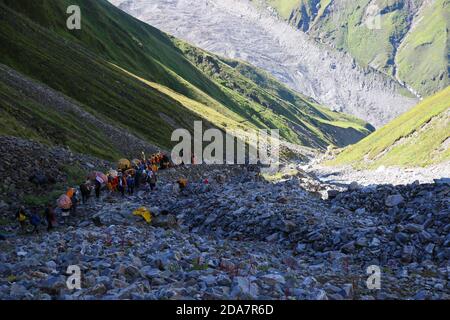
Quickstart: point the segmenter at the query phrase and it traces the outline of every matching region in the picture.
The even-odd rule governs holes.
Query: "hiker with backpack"
[[[45,217],[47,224],[47,231],[51,231],[53,229],[54,225],[56,222],[56,216],[55,211],[53,207],[52,203],[48,203],[47,207],[45,210]]]
[[[39,232],[39,228],[38,230],[40,223],[41,225],[41,219],[38,213],[37,214],[37,209],[34,209],[32,214],[30,218],[30,222],[33,227],[33,230],[30,232],[38,234]]]
[[[102,184],[101,183],[97,178],[95,181],[95,193],[96,199],[100,199],[101,193]]]
[[[121,172],[119,172],[118,178],[118,188],[123,198],[125,195],[125,191],[127,187],[127,182],[126,175]]]
[[[135,186],[136,190],[139,190],[140,185],[140,181],[142,176],[143,169],[139,163],[139,166],[137,167],[134,179],[135,181]]]
[[[135,183],[135,179],[131,173],[127,178],[126,180],[128,193],[129,195],[133,195],[134,191]]]
[[[149,170],[147,177],[147,182],[149,185],[152,192],[155,188],[156,190],[157,177],[156,172],[150,171]]]
[[[86,204],[90,197],[91,191],[91,186],[89,180],[86,181],[86,182],[80,185],[80,190],[82,198],[82,203],[85,204]]]
[[[78,191],[74,189],[74,192],[71,199],[72,201],[71,214],[74,215],[75,215],[77,211],[78,201],[79,203],[78,195]]]

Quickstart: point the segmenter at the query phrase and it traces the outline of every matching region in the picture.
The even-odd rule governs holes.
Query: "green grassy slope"
[[[420,8],[425,0],[360,0],[343,2],[335,0],[266,0],[265,2],[277,9],[281,16],[297,27],[326,42],[331,44],[338,49],[349,52],[361,66],[370,66],[387,74],[398,78],[423,96],[427,96],[441,90],[450,84],[449,71],[449,36],[450,0],[439,0],[428,2],[422,11],[414,8]],[[380,28],[369,28],[370,22],[368,18],[370,10],[375,4],[375,13],[380,13]],[[413,21],[417,22],[417,26],[413,27]]]
[[[97,129],[84,122],[75,114],[62,114],[33,99],[26,97],[17,88],[0,81],[0,135],[7,135],[32,139],[50,145],[54,144],[70,146],[75,151],[93,155],[110,160],[116,159],[121,156],[106,135]]]
[[[356,167],[363,168],[367,167],[372,168],[382,165],[391,166],[395,165],[402,166],[423,166],[444,161],[450,160],[450,86],[442,91],[426,99],[406,113],[400,116],[384,127],[354,145],[348,147],[332,161],[327,163],[331,165],[338,165],[351,164]]]
[[[2,45],[0,49],[0,62],[12,67],[20,72],[48,85],[52,88],[79,102],[85,110],[104,120],[121,127],[141,137],[162,147],[170,147],[170,134],[173,128],[157,115],[162,113],[173,118],[178,125],[188,127],[192,125],[190,120],[198,119],[175,101],[155,90],[150,89],[134,79],[126,76],[101,59],[75,44],[66,41],[43,28],[39,28],[32,22],[23,18],[6,8],[0,11],[0,37]],[[15,110],[20,110],[24,114],[26,102],[19,96],[14,99],[10,99],[10,104],[15,108],[7,108],[6,99],[1,102],[3,111],[13,117],[25,127],[30,128],[32,124],[37,122],[46,123],[52,117],[52,122],[60,132],[64,130],[65,124],[48,112],[41,112],[36,106],[30,105],[27,111],[27,118],[21,117]],[[65,144],[60,135],[52,135],[51,142]],[[81,149],[69,143],[75,151],[92,153],[89,150]],[[46,139],[45,127],[38,133]],[[99,155],[109,152],[109,148],[103,148]],[[6,133],[11,130],[4,126],[0,130]],[[8,90],[1,93],[9,97]],[[102,141],[97,141],[99,145],[104,145]],[[76,130],[83,131],[80,126]],[[44,111],[46,106],[40,106]]]
[[[419,20],[417,24],[407,35],[399,48],[397,57],[398,73],[399,77],[414,88],[420,88],[423,93],[428,94],[438,90],[444,89],[449,83],[449,74],[450,66],[449,62],[450,52],[450,38],[449,34],[450,22],[450,0],[436,0],[422,13],[423,18]]]
[[[222,58],[191,46],[179,40],[175,40],[176,44],[190,61],[227,91],[237,91],[242,98],[236,98],[237,103],[242,106],[240,110],[236,110],[238,114],[246,114],[258,124],[270,123],[271,127],[280,128],[280,134],[287,140],[301,144],[316,147],[328,142],[336,145],[349,144],[360,139],[375,129],[366,123],[351,116],[340,113],[333,112],[319,105],[310,99],[293,91],[276,80],[265,71],[259,70],[244,62]]]
[[[370,132],[367,124],[354,118],[332,112],[287,89],[255,68],[246,65],[246,72],[238,72],[223,62],[227,75],[237,86],[229,87],[216,74],[203,70],[202,66],[193,62],[186,50],[198,50],[171,37],[131,17],[103,0],[18,1],[0,0],[0,62],[31,78],[43,83],[76,101],[83,109],[105,121],[163,148],[171,148],[170,136],[174,127],[191,128],[194,120],[203,118],[222,128],[227,127],[213,115],[222,114],[244,128],[279,128],[283,137],[289,141],[316,147],[324,147],[329,144],[344,145],[361,138]],[[43,111],[45,106],[23,100],[18,93],[3,85],[0,92],[7,102],[2,103],[2,119],[9,119],[0,130],[0,134],[10,134],[36,138],[52,144],[68,144],[76,151],[88,153],[103,157],[107,154],[115,156],[118,152],[95,128],[90,128],[81,138],[87,140],[88,145],[97,146],[92,150],[70,138],[65,126],[70,121],[73,131],[83,131],[83,126],[74,119],[67,118],[61,119],[61,115]],[[65,12],[68,5],[79,4],[82,11],[82,30],[69,31],[65,25],[68,16]],[[36,119],[42,123],[49,122],[49,127],[59,134],[50,135],[31,126]],[[259,83],[266,83],[265,87],[258,86],[254,76],[259,76]],[[17,116],[17,110],[21,110],[27,116]],[[146,81],[156,84],[149,86]]]

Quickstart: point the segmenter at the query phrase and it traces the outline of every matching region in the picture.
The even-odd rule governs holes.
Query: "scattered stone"
[[[385,201],[385,205],[389,207],[394,207],[399,205],[403,203],[404,199],[400,194],[395,194],[397,195],[391,195],[387,197]]]
[[[360,188],[359,184],[355,181],[353,182],[348,186],[348,190],[351,191],[355,191],[359,189]]]
[[[233,279],[233,283],[231,293],[231,297],[234,299],[256,299],[258,296],[258,288],[256,284],[252,283],[252,282],[248,277],[244,277],[238,276]]]
[[[410,233],[417,233],[422,232],[424,228],[422,227],[424,226],[412,223],[410,223],[405,226],[405,230]]]

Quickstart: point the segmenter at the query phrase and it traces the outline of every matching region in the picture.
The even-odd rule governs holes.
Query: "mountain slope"
[[[449,73],[449,41],[450,1],[446,0],[429,1],[425,0],[403,0],[399,1],[385,0],[279,0],[253,0],[258,4],[264,3],[275,9],[281,17],[296,27],[312,36],[341,50],[347,51],[363,66],[371,66],[406,83],[413,90],[422,96],[426,96],[441,90],[450,84]]]
[[[184,0],[109,0],[116,5],[134,16],[205,50],[233,59],[244,60],[265,70],[292,89],[311,97],[334,110],[344,112],[365,120],[376,126],[381,126],[417,103],[417,99],[394,79],[371,68],[363,68],[357,65],[351,56],[333,49],[326,45],[311,40],[309,36],[264,11],[260,12],[247,0],[200,0],[196,1]]]
[[[428,98],[409,111],[358,143],[348,147],[333,160],[330,164],[340,165],[345,164],[351,164],[357,167],[376,167],[382,165],[423,166],[450,160],[450,86],[444,90]]]
[[[282,136],[287,141],[313,147],[323,148],[330,144],[343,145],[355,142],[369,133],[373,129],[367,123],[348,116],[329,111],[306,98],[286,88],[268,75],[246,64],[246,72],[236,72],[218,57],[202,51],[220,65],[224,76],[235,84],[230,88],[212,72],[206,72],[193,62],[186,52],[199,50],[167,35],[154,28],[135,19],[103,0],[95,1],[82,0],[74,1],[43,1],[39,2],[0,0],[0,41],[0,62],[5,65],[4,72],[11,68],[18,72],[16,76],[36,83],[72,102],[71,116],[56,109],[45,114],[46,102],[29,103],[23,117],[16,112],[29,102],[11,89],[11,81],[1,87],[3,96],[10,98],[8,104],[2,103],[2,112],[8,120],[0,133],[32,137],[51,144],[67,144],[78,151],[111,158],[124,153],[126,148],[119,147],[106,128],[112,126],[137,140],[167,149],[174,144],[170,141],[171,133],[175,128],[192,128],[194,120],[206,119],[206,126],[250,128],[279,128]],[[73,4],[80,5],[82,12],[82,30],[70,31],[66,29],[66,7]],[[84,123],[77,121],[75,107],[87,113],[91,123],[91,134],[78,134],[85,131]],[[69,121],[74,125],[73,130],[84,143],[70,137],[70,132],[61,126]],[[33,125],[39,123],[44,124],[50,118],[49,126],[58,134],[49,134]],[[94,118],[103,122],[105,126],[92,125]],[[28,130],[18,130],[19,126]],[[264,82],[266,86],[257,85]]]

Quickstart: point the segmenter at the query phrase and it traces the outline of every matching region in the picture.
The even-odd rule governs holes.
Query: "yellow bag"
[[[123,171],[131,168],[131,164],[129,160],[127,159],[120,159],[118,163],[118,168]]]
[[[138,216],[142,216],[147,223],[151,223],[151,219],[152,219],[151,213],[148,209],[144,207],[141,207],[133,211],[133,215]]]

